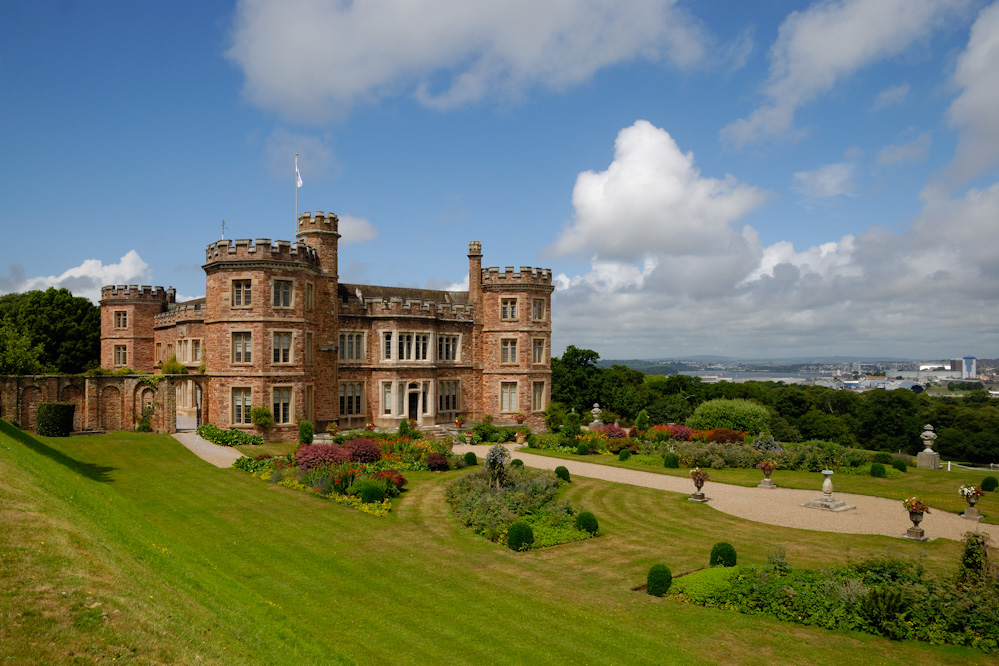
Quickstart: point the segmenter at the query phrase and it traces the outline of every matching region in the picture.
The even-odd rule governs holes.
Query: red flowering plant
[[[515,420],[518,424],[522,424],[526,421],[526,416],[522,413],[518,413],[515,417],[514,416]]]
[[[332,421],[326,425],[326,431],[332,435],[336,435],[339,431],[339,425],[335,422]]]
[[[462,415],[457,415],[455,418],[454,423],[455,421],[455,426],[459,428],[463,427],[466,422]]]
[[[770,458],[767,458],[762,461],[756,465],[757,468],[763,471],[767,474],[771,473],[776,469],[778,465],[776,461]]]
[[[690,478],[694,481],[695,485],[699,487],[703,485],[703,483],[710,480],[710,477],[707,471],[703,470],[702,471],[699,467],[689,471]]]
[[[902,501],[905,509],[910,512],[915,512],[930,513],[929,507],[917,497],[911,497]]]

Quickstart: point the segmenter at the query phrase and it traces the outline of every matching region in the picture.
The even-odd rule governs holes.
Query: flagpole
[[[296,152],[295,159],[295,169],[296,173],[295,178],[295,224],[297,229],[298,221],[298,199],[299,179],[298,158],[299,154]]]

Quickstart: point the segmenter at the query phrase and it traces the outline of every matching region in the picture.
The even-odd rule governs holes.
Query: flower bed
[[[443,469],[464,467],[464,460],[450,453],[450,443],[438,440],[427,441],[393,435],[378,438],[350,436],[358,433],[346,433],[336,438],[344,445],[303,444],[291,455],[256,459],[240,458],[232,465],[263,480],[319,496],[373,515],[385,516],[391,508],[391,499],[402,492],[407,482],[402,472],[412,470],[428,470],[443,461]]]

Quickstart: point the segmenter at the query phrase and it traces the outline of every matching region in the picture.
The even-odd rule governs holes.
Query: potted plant
[[[914,540],[923,541],[929,540],[924,534],[924,530],[918,526],[922,520],[924,513],[930,513],[929,507],[917,497],[911,497],[902,501],[904,507],[909,513],[909,517],[913,524],[907,531],[904,537]]]
[[[975,507],[979,498],[984,496],[984,492],[972,485],[962,485],[958,491],[967,501],[970,507]]]
[[[520,425],[524,423],[526,419],[526,416],[522,413],[517,413],[514,418],[515,418],[516,423]]]
[[[710,479],[708,472],[703,470],[701,471],[699,467],[689,471],[689,476],[694,483],[697,491],[688,498],[692,501],[705,502],[706,499],[702,490],[704,483]]]
[[[335,421],[331,421],[326,425],[326,430],[331,436],[335,436],[339,431],[339,426]]]
[[[455,426],[455,427],[459,428],[463,427],[466,422],[462,415],[457,415],[454,420]]]
[[[373,423],[369,422],[365,424],[365,429],[368,431],[373,431],[375,430],[375,426]]]
[[[758,487],[775,488],[775,485],[771,479],[771,475],[778,465],[776,461],[771,458],[766,458],[756,465],[757,468],[763,471],[765,477]]]

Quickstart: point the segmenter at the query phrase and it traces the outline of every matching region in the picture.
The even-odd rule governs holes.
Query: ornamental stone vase
[[[702,489],[704,483],[704,479],[693,479],[696,488],[696,492],[692,494],[688,499],[689,501],[702,502],[707,502],[707,499],[701,489]]]
[[[925,535],[924,530],[918,526],[923,519],[923,511],[909,511],[909,517],[913,524],[902,537],[904,538],[924,542],[930,540]]]
[[[981,520],[982,516],[976,507],[979,497],[975,496],[970,496],[965,498],[969,504],[969,508],[964,511],[960,516],[965,519],[977,522]]]

